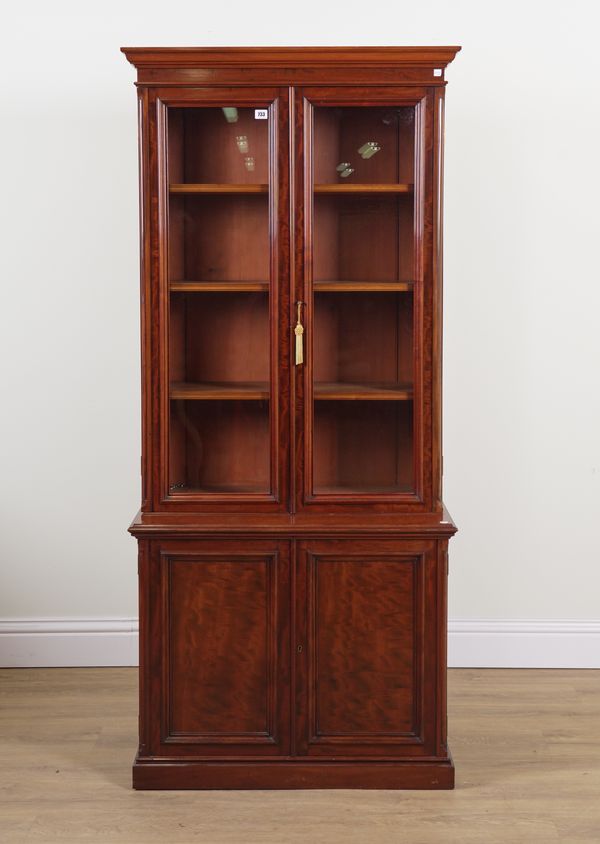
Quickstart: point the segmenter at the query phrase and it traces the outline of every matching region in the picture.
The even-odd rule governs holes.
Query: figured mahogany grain
[[[289,753],[289,615],[290,581],[289,543],[256,538],[250,541],[213,539],[179,540],[171,538],[152,545],[140,559],[141,596],[140,625],[142,643],[141,670],[148,673],[141,699],[144,741],[142,754],[162,759],[211,757],[280,755]]]
[[[174,560],[170,562],[169,618],[170,678],[170,733],[209,735],[264,734],[268,732],[268,692],[267,677],[269,637],[268,598],[268,570],[266,561],[229,561]]]
[[[414,583],[414,561],[340,560],[321,559],[315,563],[314,649],[315,673],[315,737],[350,734],[375,736],[414,732]]]

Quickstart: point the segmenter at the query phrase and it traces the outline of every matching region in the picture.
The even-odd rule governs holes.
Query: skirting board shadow
[[[579,621],[559,620],[451,620],[449,624],[449,667],[504,668],[600,668],[600,620]],[[100,619],[24,619],[0,620],[0,667],[54,667],[133,666],[137,664],[138,624],[135,618],[104,618]]]

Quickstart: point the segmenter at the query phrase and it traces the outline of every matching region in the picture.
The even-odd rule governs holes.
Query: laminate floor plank
[[[125,668],[94,669],[6,669],[0,671],[0,841],[9,844],[84,844],[88,842],[135,844],[341,844],[542,844],[600,844],[600,671],[566,670],[451,670],[449,678],[449,737],[457,771],[457,786],[454,792],[350,791],[134,792],[130,785],[137,726],[137,671]]]

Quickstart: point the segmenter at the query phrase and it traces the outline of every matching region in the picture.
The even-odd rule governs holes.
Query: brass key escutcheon
[[[295,364],[299,365],[304,362],[303,355],[303,340],[304,328],[301,322],[301,311],[303,302],[301,301],[296,302],[297,308],[297,323],[294,329],[295,339]]]

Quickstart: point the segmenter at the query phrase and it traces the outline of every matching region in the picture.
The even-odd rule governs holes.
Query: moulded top
[[[120,49],[138,70],[138,84],[154,85],[167,84],[194,84],[215,81],[233,81],[237,72],[243,73],[244,84],[250,83],[249,76],[259,75],[258,82],[271,81],[277,84],[293,84],[297,82],[317,84],[330,75],[335,83],[336,70],[344,74],[348,69],[362,69],[362,82],[386,84],[405,80],[394,75],[397,74],[412,82],[443,85],[443,71],[461,48],[457,46],[383,46],[379,47],[124,47]]]
[[[338,64],[381,65],[419,65],[446,67],[460,50],[461,46],[382,46],[378,47],[121,47],[122,51],[130,62],[137,67],[168,66],[199,67],[248,64],[272,66]]]

